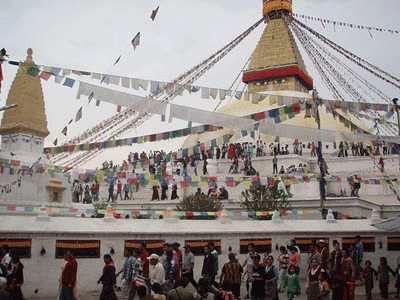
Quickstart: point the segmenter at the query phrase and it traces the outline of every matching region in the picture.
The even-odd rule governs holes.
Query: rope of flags
[[[128,171],[128,166],[121,166],[114,171],[96,170],[90,170],[80,173],[80,170],[75,171],[76,177],[89,182],[96,179],[100,182],[114,182],[118,179],[125,179],[130,185],[151,186],[157,186],[179,184],[181,188],[198,187],[206,188],[218,184],[228,187],[235,187],[242,183],[248,186],[275,185],[281,180],[286,185],[314,182],[318,181],[319,175],[298,174],[294,175],[286,175],[271,177],[231,176],[181,176],[167,175],[165,176],[161,173],[156,174],[134,173]],[[27,175],[48,173],[49,174],[66,172],[68,168],[36,163],[34,167],[30,164],[19,161],[0,158],[0,174],[17,175],[23,176]],[[392,186],[395,190],[395,185],[400,187],[400,182],[399,178],[390,179],[387,175],[382,179],[361,179],[360,182],[364,184],[377,185],[387,185]],[[341,182],[343,181],[352,182],[353,178],[344,176],[331,176],[325,177],[328,182]],[[147,167],[156,160],[152,159],[150,160],[141,160],[137,162],[137,168],[142,168]],[[171,153],[165,156],[167,160],[172,158]],[[21,176],[18,180],[21,182]]]
[[[322,25],[325,29],[325,24],[331,24],[335,27],[338,26],[351,28],[355,29],[368,30],[372,38],[372,36],[371,31],[380,32],[388,32],[394,34],[399,34],[400,30],[395,30],[380,28],[375,27],[371,26],[359,25],[350,23],[326,19],[310,16],[294,13],[292,16],[306,20],[321,22]]]
[[[273,215],[275,211],[259,211],[255,212],[233,211],[211,212],[196,212],[182,211],[160,210],[120,210],[88,209],[66,208],[56,208],[53,207],[44,209],[48,213],[78,214],[92,215],[96,213],[107,215],[117,215],[124,216],[129,215],[130,217],[141,216],[149,216],[178,217],[182,218],[187,217],[207,217],[211,216],[216,217],[245,217],[252,218],[258,216],[264,216]],[[41,207],[21,206],[15,206],[11,205],[3,206],[0,205],[0,212],[38,213],[42,211]],[[289,215],[295,216],[306,215],[321,214],[321,210],[292,210],[290,211],[284,211],[280,212],[280,216]],[[339,218],[341,216],[347,219],[367,219],[367,217],[350,214],[346,214],[338,212],[333,213]]]
[[[67,145],[55,147],[48,147],[44,148],[44,153],[53,155],[64,152],[75,152],[96,149],[108,149],[117,147],[122,146],[130,146],[133,144],[140,144],[148,142],[154,142],[164,140],[172,139],[195,134],[200,134],[206,132],[211,132],[223,129],[224,128],[216,126],[210,125],[198,125],[200,126],[189,127],[181,129],[164,132],[129,138],[90,143],[81,144],[77,144]],[[227,138],[222,137],[220,142],[227,141]]]

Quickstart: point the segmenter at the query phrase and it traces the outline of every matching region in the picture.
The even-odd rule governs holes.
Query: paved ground
[[[81,300],[95,300],[99,299],[100,294],[100,290],[95,292],[87,294],[81,294],[80,297]],[[365,286],[356,286],[356,295],[355,300],[362,300],[366,299],[365,296]],[[389,299],[396,299],[395,294],[394,281],[390,282],[389,293]],[[383,299],[379,294],[378,284],[375,284],[375,287],[373,291],[373,295],[372,299],[380,300]],[[54,300],[55,297],[42,297],[25,295],[26,300],[36,299],[47,300]],[[244,284],[242,284],[241,293],[243,300],[246,293],[246,289]],[[303,293],[296,299],[303,300],[307,299],[303,289]],[[281,300],[287,299],[286,293],[280,293],[279,296]],[[117,295],[119,299],[123,299],[121,292],[117,291]],[[193,285],[188,285],[187,289],[194,291]],[[301,283],[302,290],[305,286],[305,282],[304,279]],[[136,295],[135,300],[138,300],[138,297]]]

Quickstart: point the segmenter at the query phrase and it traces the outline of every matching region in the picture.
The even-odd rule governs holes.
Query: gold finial
[[[29,48],[27,51],[27,53],[28,55],[26,60],[28,61],[32,61],[33,60],[32,56],[33,52],[32,48]]]

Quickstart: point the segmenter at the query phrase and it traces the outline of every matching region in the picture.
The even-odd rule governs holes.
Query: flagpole
[[[326,197],[326,181],[324,177],[325,176],[325,172],[324,168],[322,150],[322,141],[319,140],[318,143],[317,151],[318,163],[320,170],[319,188],[320,196],[320,206],[322,218],[324,218],[325,201]],[[314,102],[315,107],[316,105],[316,114],[318,130],[322,129],[321,128],[321,122],[319,110],[319,102],[318,93],[315,87],[312,93],[312,95]]]

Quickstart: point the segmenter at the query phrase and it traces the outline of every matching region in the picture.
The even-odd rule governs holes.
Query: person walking
[[[273,265],[274,259],[272,255],[268,255],[266,258],[266,263],[267,263],[265,267],[266,277],[266,281],[265,285],[266,291],[266,295],[267,299],[277,300],[279,299],[278,295],[277,286],[278,272],[277,268]]]
[[[318,299],[319,289],[319,277],[320,273],[325,271],[320,267],[319,262],[316,258],[315,258],[311,260],[312,265],[311,269],[308,272],[307,277],[306,288],[307,300],[316,300]]]
[[[228,263],[225,263],[222,269],[220,277],[220,287],[224,280],[227,280],[230,286],[230,290],[231,290],[236,299],[240,298],[241,275],[243,273],[243,269],[239,262],[237,261],[235,253],[230,252],[228,255],[229,261]]]
[[[102,283],[103,287],[100,296],[100,300],[118,300],[118,298],[115,293],[114,287],[116,287],[116,283],[115,266],[110,254],[105,254],[103,258],[104,260],[105,265],[103,269],[103,273],[101,277],[99,279],[97,283],[99,284]]]
[[[282,291],[283,289],[284,282],[287,274],[289,263],[289,256],[287,250],[284,246],[280,246],[280,250],[281,254],[278,256],[279,268],[279,275],[277,285],[278,292]]]
[[[378,273],[373,267],[372,269],[372,265],[371,261],[367,260],[365,263],[365,267],[362,273],[362,281],[365,285],[366,297],[367,300],[371,300],[372,298],[372,290],[374,286],[374,275],[376,276],[379,274]]]
[[[23,269],[24,267],[20,260],[19,256],[15,253],[12,253],[11,257],[12,259],[12,263],[13,267],[11,275],[8,276],[9,282],[9,290],[13,300],[24,300],[24,299],[21,288],[24,283]]]
[[[114,194],[114,182],[111,182],[108,189],[109,194],[107,202],[108,201],[114,201],[113,192]]]
[[[201,275],[208,280],[211,285],[215,280],[215,266],[216,260],[215,255],[211,254],[210,245],[208,244],[204,246],[204,253],[205,253],[202,270]]]
[[[117,191],[116,200],[118,200],[118,195],[119,195],[121,200],[123,199],[122,196],[122,184],[120,180],[118,180],[117,185]]]
[[[185,249],[184,253],[183,262],[182,277],[186,277],[188,278],[190,283],[196,288],[197,288],[197,283],[194,279],[194,275],[193,277],[194,271],[194,262],[195,260],[194,255],[191,251],[191,246],[186,244],[183,248]]]
[[[124,196],[124,200],[130,200],[129,194],[130,190],[130,187],[128,182],[125,182],[124,185],[124,191],[125,195]]]
[[[73,300],[75,299],[74,295],[73,290],[76,284],[77,273],[78,265],[72,250],[67,250],[65,254],[65,256],[67,260],[67,262],[62,273],[61,283],[62,285],[60,296],[60,300]]]
[[[122,269],[116,274],[116,278],[117,277],[122,273],[123,273],[122,278],[122,282],[121,287],[123,296],[125,300],[128,300],[129,295],[132,285],[132,279],[134,260],[133,253],[133,249],[126,249],[125,252],[126,259]]]
[[[283,286],[283,289],[286,289],[287,295],[287,299],[289,300],[293,300],[295,296],[299,294],[301,290],[299,279],[297,274],[296,273],[296,268],[293,266],[291,266],[287,275],[285,275]]]
[[[265,267],[260,264],[260,255],[256,254],[252,256],[253,262],[253,270],[252,277],[250,280],[251,284],[251,288],[250,292],[251,300],[264,300],[266,296],[265,284],[266,282],[267,275],[265,269]]]
[[[386,257],[381,257],[380,260],[380,264],[378,268],[378,276],[379,286],[382,298],[387,299],[388,297],[388,288],[390,280],[389,277],[389,271],[394,276],[396,276],[396,274],[391,268],[388,264]]]
[[[275,154],[274,157],[272,161],[273,165],[273,174],[278,174],[278,160]]]

